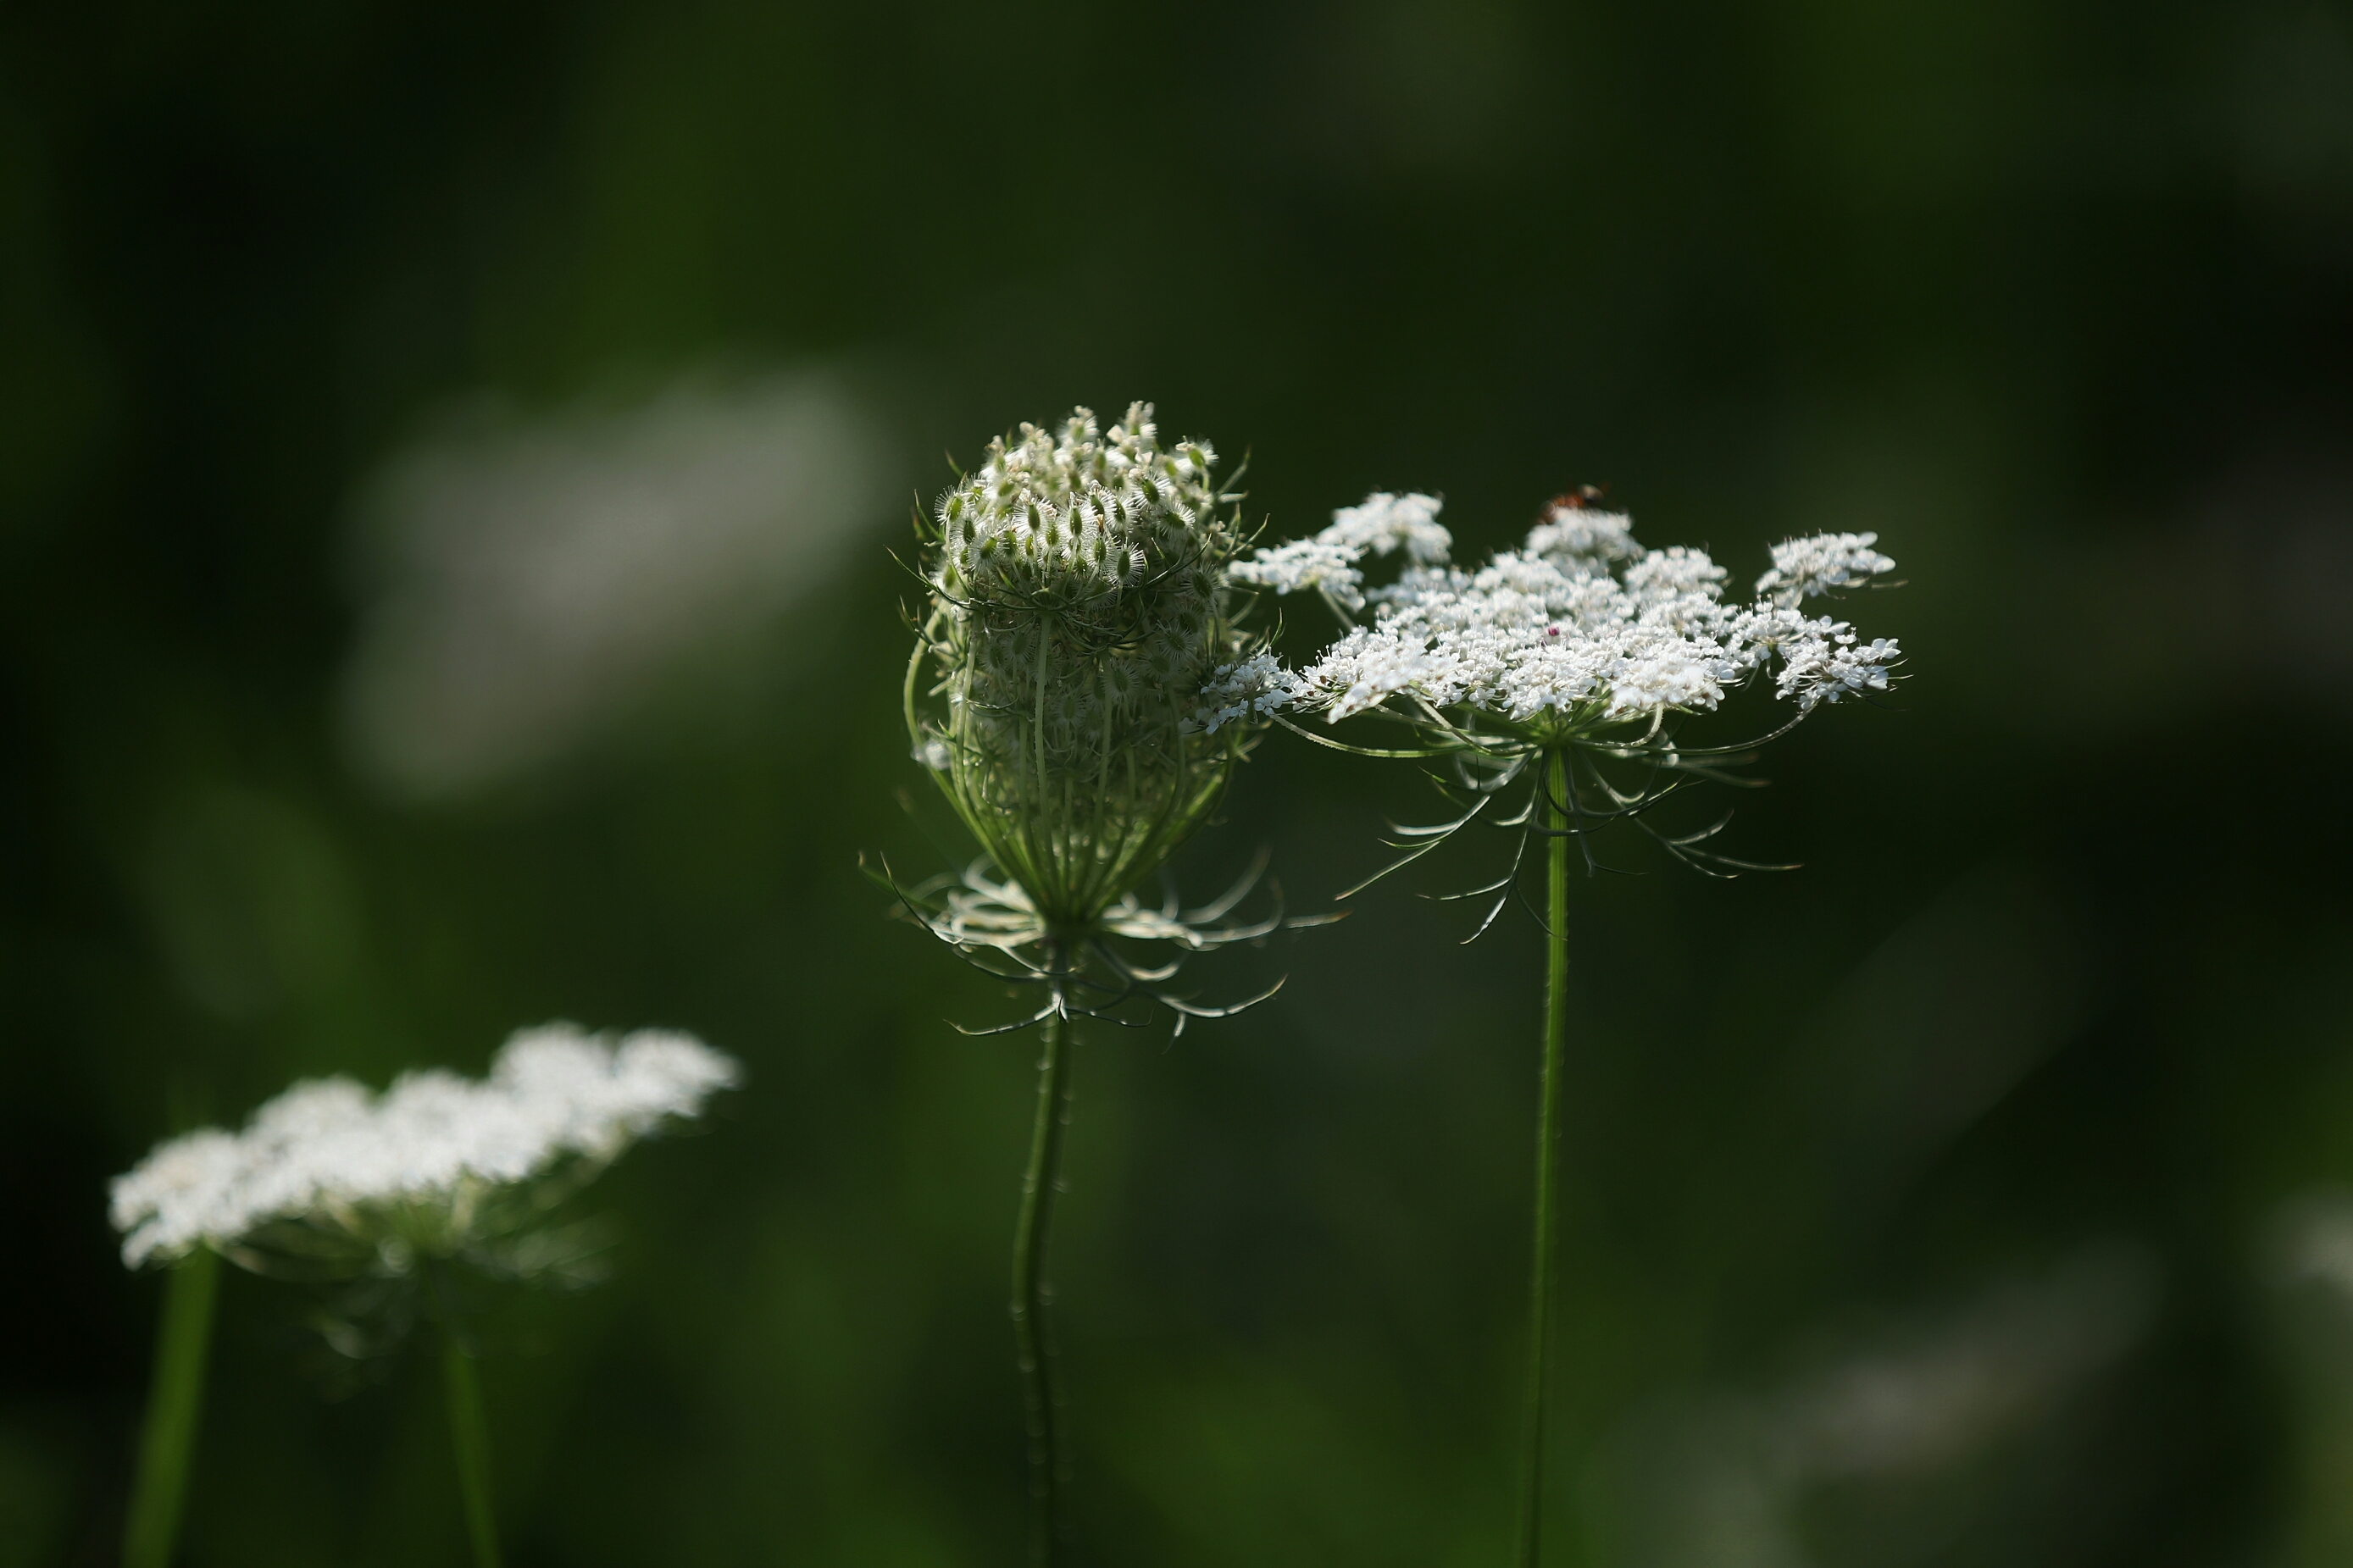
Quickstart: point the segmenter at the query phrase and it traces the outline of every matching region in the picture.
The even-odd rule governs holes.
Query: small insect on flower
[[[474,1081],[440,1069],[406,1073],[380,1095],[346,1078],[300,1081],[257,1110],[241,1132],[206,1129],[166,1141],[111,1186],[111,1214],[127,1267],[171,1262],[203,1246],[262,1272],[290,1262],[320,1276],[407,1273],[421,1258],[461,1258],[510,1276],[557,1259],[524,1240],[546,1220],[550,1199],[576,1186],[660,1125],[698,1116],[710,1095],[739,1081],[734,1062],[686,1034],[642,1029],[617,1041],[559,1024],[517,1032],[498,1052],[488,1079]]]

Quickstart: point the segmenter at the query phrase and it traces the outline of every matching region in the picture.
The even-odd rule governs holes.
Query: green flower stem
[[[167,1568],[174,1553],[202,1401],[217,1281],[218,1258],[210,1249],[200,1247],[172,1268],[166,1276],[153,1385],[142,1434],[123,1551],[124,1568]]]
[[[1557,749],[1547,753],[1546,826],[1555,831],[1547,841],[1546,980],[1535,1185],[1534,1223],[1529,1303],[1529,1344],[1525,1391],[1525,1420],[1520,1486],[1517,1562],[1521,1568],[1535,1568],[1539,1561],[1546,1403],[1551,1317],[1550,1299],[1556,1266],[1555,1194],[1567,1022],[1567,897],[1568,841],[1564,806],[1567,799],[1567,757]]]
[[[1067,1024],[1058,1010],[1043,1021],[1039,1088],[1032,1142],[1022,1189],[1013,1254],[1011,1310],[1025,1399],[1032,1510],[1032,1562],[1047,1568],[1063,1560],[1063,1511],[1061,1491],[1066,1475],[1049,1340],[1044,1317],[1046,1302],[1045,1258],[1048,1229],[1060,1173],[1071,1099],[1071,1052]]]
[[[489,1443],[482,1397],[473,1358],[462,1346],[454,1330],[444,1323],[444,1373],[453,1447],[469,1531],[477,1568],[499,1568],[501,1558],[491,1499]]]

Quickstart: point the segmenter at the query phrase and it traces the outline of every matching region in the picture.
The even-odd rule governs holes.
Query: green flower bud
[[[932,588],[929,617],[910,667],[906,713],[918,754],[946,763],[931,773],[989,857],[1025,889],[1050,931],[1084,931],[1153,870],[1208,816],[1249,741],[1246,725],[1206,732],[1199,721],[1202,689],[1217,671],[1250,656],[1259,640],[1237,626],[1226,568],[1246,543],[1212,479],[1216,457],[1206,442],[1160,448],[1149,405],[1137,403],[1106,433],[1082,407],[1051,432],[1031,425],[991,443],[981,467],[944,495],[934,512],[939,530],[924,569]]]

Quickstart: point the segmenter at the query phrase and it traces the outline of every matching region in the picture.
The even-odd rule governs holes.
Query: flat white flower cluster
[[[1335,604],[1352,614],[1365,605],[1360,563],[1368,552],[1385,557],[1402,548],[1411,563],[1426,564],[1446,561],[1451,550],[1451,534],[1436,521],[1443,502],[1428,495],[1375,492],[1358,506],[1335,510],[1333,523],[1314,536],[1257,551],[1250,561],[1236,563],[1229,572],[1235,581],[1268,587],[1285,595],[1312,587],[1324,592]]]
[[[406,1073],[381,1096],[343,1077],[299,1082],[260,1108],[239,1133],[208,1128],[166,1141],[111,1185],[111,1215],[129,1266],[176,1258],[203,1245],[229,1247],[272,1222],[307,1219],[367,1237],[384,1210],[421,1207],[452,1210],[474,1203],[485,1190],[522,1184],[572,1158],[607,1162],[667,1120],[694,1117],[711,1094],[738,1081],[734,1061],[682,1033],[641,1029],[618,1041],[558,1024],[515,1033],[496,1055],[489,1078],[478,1081],[439,1069]]]
[[[1752,605],[1725,603],[1725,571],[1698,549],[1644,550],[1633,539],[1627,518],[1564,500],[1550,506],[1520,551],[1502,552],[1474,574],[1434,561],[1408,567],[1395,584],[1363,594],[1357,579],[1348,586],[1376,605],[1372,624],[1353,627],[1287,682],[1261,674],[1258,688],[1340,720],[1404,693],[1434,709],[1479,708],[1521,723],[1544,720],[1574,726],[1630,722],[1673,710],[1712,710],[1729,688],[1773,667],[1777,694],[1804,710],[1848,696],[1886,689],[1900,649],[1890,638],[1863,643],[1846,621],[1805,616],[1793,606],[1810,595],[1865,583],[1894,564],[1872,548],[1875,535],[1823,535],[1778,545]],[[1260,552],[1261,580],[1282,593],[1293,590],[1282,548]]]

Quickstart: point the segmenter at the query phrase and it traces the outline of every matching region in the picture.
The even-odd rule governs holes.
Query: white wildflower
[[[122,1252],[127,1265],[135,1267],[152,1257],[176,1258],[207,1238],[240,1235],[248,1226],[240,1189],[252,1163],[245,1143],[236,1136],[214,1128],[175,1137],[157,1146],[132,1172],[113,1180],[111,1194],[111,1219],[117,1229],[129,1234]]]
[[[1268,716],[1296,700],[1299,689],[1297,677],[1282,667],[1271,650],[1261,650],[1246,659],[1220,667],[1200,693],[1211,702],[1196,710],[1194,722],[1203,732],[1213,733],[1224,724]]]
[[[1243,540],[1214,478],[1216,453],[1203,441],[1162,445],[1150,405],[1136,403],[1106,429],[1083,407],[1050,428],[1029,425],[989,445],[983,463],[941,498],[924,570],[934,588],[905,692],[910,746],[996,866],[1018,869],[1026,891],[1056,927],[1087,925],[1205,821],[1248,746],[1246,733],[1208,733],[1265,712],[1252,692],[1244,710],[1209,723],[1194,720],[1199,697],[1263,641],[1244,627],[1229,571]]]
[[[569,1160],[607,1163],[666,1121],[697,1116],[709,1095],[737,1081],[736,1064],[688,1035],[643,1029],[615,1042],[565,1024],[517,1032],[496,1055],[489,1079],[478,1082],[438,1069],[406,1074],[381,1096],[343,1078],[299,1082],[258,1110],[240,1134],[208,1129],[168,1140],[111,1186],[111,1214],[128,1266],[174,1259],[200,1246],[231,1248],[277,1222],[306,1222],[374,1247],[395,1235],[456,1251],[476,1239],[469,1222],[497,1189],[516,1187]]]
[[[1833,631],[1788,649],[1786,664],[1777,678],[1777,694],[1794,700],[1801,711],[1810,710],[1820,702],[1890,689],[1890,667],[1899,660],[1899,648],[1894,639],[1880,638],[1864,645],[1845,623],[1835,623]]]
[[[1610,712],[1613,717],[1641,716],[1662,710],[1704,710],[1715,709],[1722,699],[1726,661],[1706,645],[1678,638],[1661,638],[1649,646],[1621,654],[1610,674]]]
[[[1712,602],[1720,596],[1721,585],[1729,574],[1703,552],[1680,545],[1650,552],[1626,568],[1623,577],[1624,591],[1645,606],[1675,604],[1695,595]]]
[[[1402,547],[1410,561],[1425,564],[1447,560],[1451,547],[1451,532],[1436,521],[1443,504],[1440,499],[1416,492],[1401,496],[1376,490],[1357,506],[1335,510],[1333,523],[1317,536],[1319,542],[1387,556]]]
[[[1645,835],[1675,861],[1720,876],[1757,868],[1710,847],[1724,821],[1675,832],[1650,821],[1651,808],[1737,761],[1756,744],[1687,746],[1671,716],[1716,710],[1733,688],[1765,680],[1803,717],[1823,703],[1887,689],[1899,652],[1892,639],[1864,643],[1846,622],[1805,616],[1796,606],[1809,593],[1866,579],[1893,566],[1868,534],[1831,536],[1779,545],[1753,605],[1725,604],[1726,572],[1700,549],[1642,549],[1626,516],[1594,507],[1601,492],[1588,487],[1551,502],[1519,550],[1499,552],[1477,571],[1458,570],[1436,552],[1411,563],[1391,586],[1362,595],[1372,619],[1358,625],[1327,583],[1324,595],[1343,612],[1344,632],[1297,675],[1290,693],[1297,709],[1323,710],[1331,722],[1375,710],[1407,732],[1408,745],[1335,749],[1446,762],[1434,781],[1455,809],[1448,820],[1398,828],[1398,857],[1358,888],[1420,859],[1479,821],[1517,837],[1504,875],[1459,896],[1488,900],[1473,938],[1491,926],[1523,887],[1531,859],[1546,864],[1548,964],[1556,993],[1570,939],[1562,922],[1573,844],[1593,871],[1592,834],[1616,825]],[[1567,1027],[1565,1010],[1553,1006],[1546,1027],[1539,1142],[1554,1138]],[[1530,1398],[1541,1406],[1545,1379],[1542,1328],[1552,1310],[1549,1255],[1539,1246],[1531,1292]],[[1532,1540],[1539,1511],[1540,1422],[1532,1422],[1524,1458],[1523,1539]],[[1309,552],[1280,545],[1259,555],[1303,580]],[[1552,1173],[1539,1164],[1536,1214],[1547,1213]],[[1329,529],[1310,543],[1318,548],[1353,546]]]
[[[1417,493],[1402,495],[1376,491],[1356,506],[1335,510],[1333,522],[1314,536],[1257,550],[1250,561],[1238,563],[1229,570],[1234,580],[1271,588],[1281,595],[1315,587],[1343,611],[1353,615],[1366,603],[1360,562],[1367,552],[1385,557],[1402,548],[1410,563],[1424,567],[1446,562],[1452,544],[1450,531],[1435,521],[1443,504],[1438,498]]]
[[[1474,574],[1434,563],[1409,567],[1395,584],[1365,596],[1376,605],[1373,624],[1350,629],[1297,674],[1291,699],[1337,721],[1401,696],[1416,712],[1470,707],[1555,734],[1717,708],[1728,689],[1777,663],[1776,693],[1807,711],[1820,702],[1886,689],[1899,651],[1891,640],[1862,645],[1845,623],[1812,620],[1772,599],[1746,607],[1723,603],[1726,571],[1695,548],[1641,549],[1623,514],[1598,511],[1575,496],[1552,503],[1521,551],[1502,552]],[[1854,581],[1892,565],[1862,535],[1777,548],[1777,567],[1816,581]]]
[[[1075,409],[1057,431],[1024,424],[1017,438],[993,441],[980,468],[945,493],[934,509],[941,545],[932,563],[933,581],[952,602],[1018,614],[1050,613],[1114,628],[1132,617],[1141,597],[1161,620],[1178,619],[1211,589],[1192,576],[1193,569],[1225,548],[1216,508],[1221,499],[1211,479],[1217,455],[1206,442],[1185,441],[1163,449],[1149,405],[1138,403],[1106,434],[1088,409]]]
[[[1233,563],[1229,573],[1234,581],[1269,588],[1283,595],[1313,588],[1320,589],[1351,613],[1361,608],[1365,601],[1361,587],[1362,574],[1357,565],[1364,552],[1363,548],[1327,542],[1320,537],[1293,540],[1278,546],[1258,550],[1250,560]]]
[[[1757,594],[1781,606],[1794,606],[1805,599],[1840,587],[1862,584],[1895,568],[1893,559],[1873,548],[1878,537],[1875,532],[1818,534],[1785,542],[1771,547],[1773,566],[1757,580]]]
[[[1641,549],[1631,537],[1630,516],[1592,507],[1588,502],[1599,492],[1587,491],[1559,497],[1546,505],[1540,521],[1531,530],[1525,545],[1529,553],[1547,559],[1566,571],[1581,574],[1605,569],[1609,563],[1641,556]]]
[[[1317,663],[1299,675],[1306,691],[1328,697],[1330,716],[1335,721],[1371,707],[1399,691],[1416,689],[1427,693],[1443,693],[1459,688],[1459,657],[1432,657],[1428,635],[1389,627],[1355,627],[1330,647]]]

